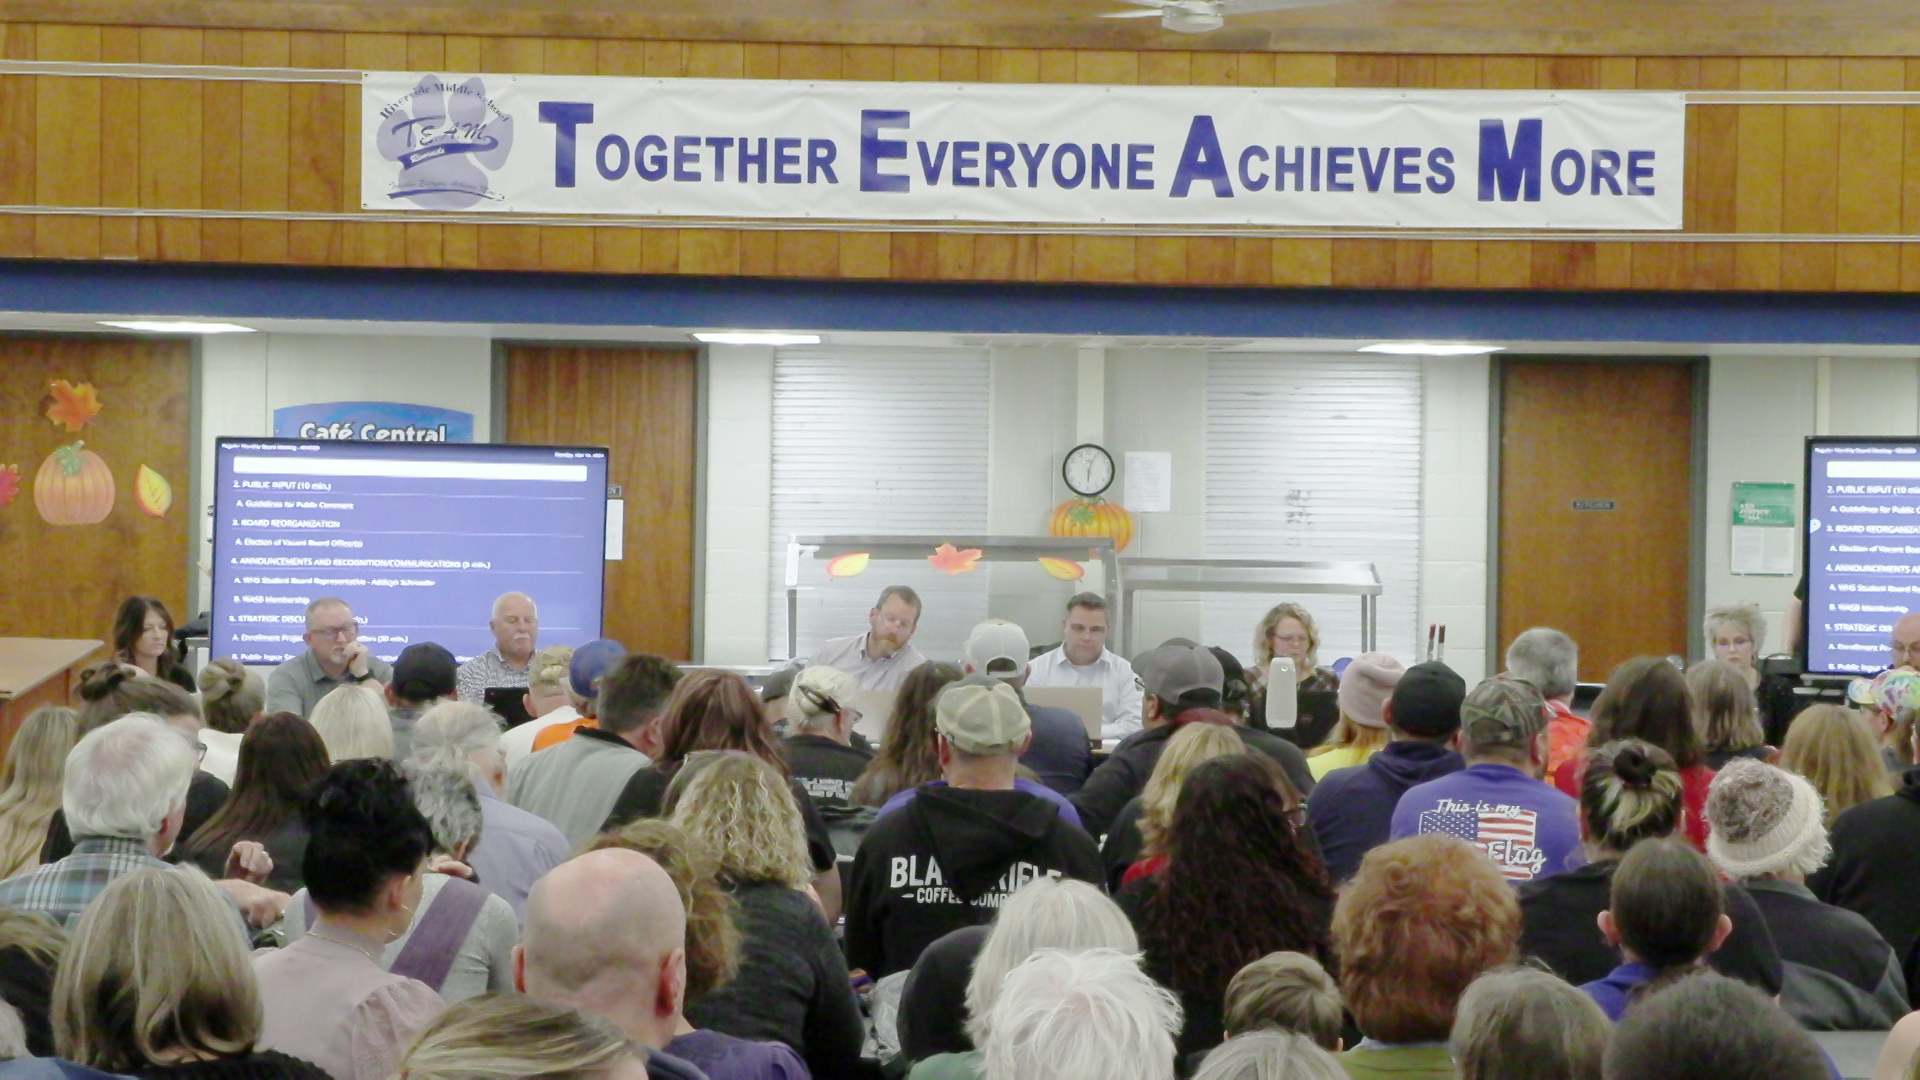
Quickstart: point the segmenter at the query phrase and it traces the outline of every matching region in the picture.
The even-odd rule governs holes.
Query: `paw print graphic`
[[[388,194],[391,199],[406,199],[425,209],[460,210],[499,196],[490,191],[487,174],[504,166],[513,144],[513,118],[501,112],[487,96],[483,81],[476,77],[456,85],[431,74],[422,78],[410,94],[382,111],[376,142],[381,155],[401,166]]]

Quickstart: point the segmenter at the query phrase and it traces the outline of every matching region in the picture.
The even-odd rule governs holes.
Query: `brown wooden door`
[[[182,340],[0,337],[0,635],[110,640],[115,610],[129,595],[152,595],[167,605],[178,626],[192,617],[187,595],[191,502],[191,345]],[[78,403],[62,408],[55,381],[80,390]],[[151,473],[143,497],[140,483],[143,465]]]
[[[1640,654],[1688,654],[1695,367],[1686,362],[1512,362],[1502,364],[1499,531],[1499,649],[1525,628],[1544,624],[1567,632],[1579,643],[1581,679],[1602,682],[1616,664]]]
[[[692,658],[695,575],[695,487],[697,455],[697,355],[694,350],[663,348],[510,346],[506,351],[506,442],[523,444],[600,445],[610,449],[609,482],[622,486],[624,498],[624,558],[607,563],[604,634],[631,649],[683,661]]]

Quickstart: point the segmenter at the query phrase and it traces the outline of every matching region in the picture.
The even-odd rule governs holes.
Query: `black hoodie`
[[[988,923],[1012,891],[1040,876],[1073,878],[1100,886],[1103,876],[1098,850],[1086,832],[1062,820],[1054,803],[1022,791],[984,791],[929,784],[902,810],[878,819],[862,842],[846,884],[846,942],[849,966],[866,970],[875,979],[910,968],[926,946],[954,929]]]
[[[1870,921],[1898,956],[1904,957],[1920,935],[1920,817],[1920,768],[1907,769],[1896,794],[1855,805],[1837,816],[1829,832],[1832,854],[1827,865],[1808,879],[1807,885],[1820,900],[1858,913]]]

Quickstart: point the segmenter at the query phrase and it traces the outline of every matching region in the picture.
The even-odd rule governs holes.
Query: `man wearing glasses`
[[[1894,623],[1891,633],[1891,653],[1890,668],[1920,669],[1920,612],[1913,612],[1905,615]]]
[[[292,712],[305,718],[325,695],[337,686],[374,680],[384,685],[392,680],[391,666],[377,658],[357,639],[358,625],[347,602],[332,596],[312,600],[305,613],[307,651],[278,665],[268,677],[265,713]]]

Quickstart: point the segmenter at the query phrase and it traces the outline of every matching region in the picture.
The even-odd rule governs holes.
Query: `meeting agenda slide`
[[[488,625],[496,596],[523,591],[538,603],[541,642],[577,644],[600,636],[606,548],[606,449],[502,445],[223,438],[216,440],[211,655],[256,664],[274,664],[306,651],[304,610],[314,598],[337,597],[352,605],[360,639],[376,657],[390,661],[410,643],[432,641],[447,647],[462,662],[495,646]]]
[[[1889,667],[1891,625],[1907,612],[1920,609],[1920,442],[1913,439],[1815,437],[1808,439],[1806,472],[1807,670],[1820,674],[1871,674]]]

